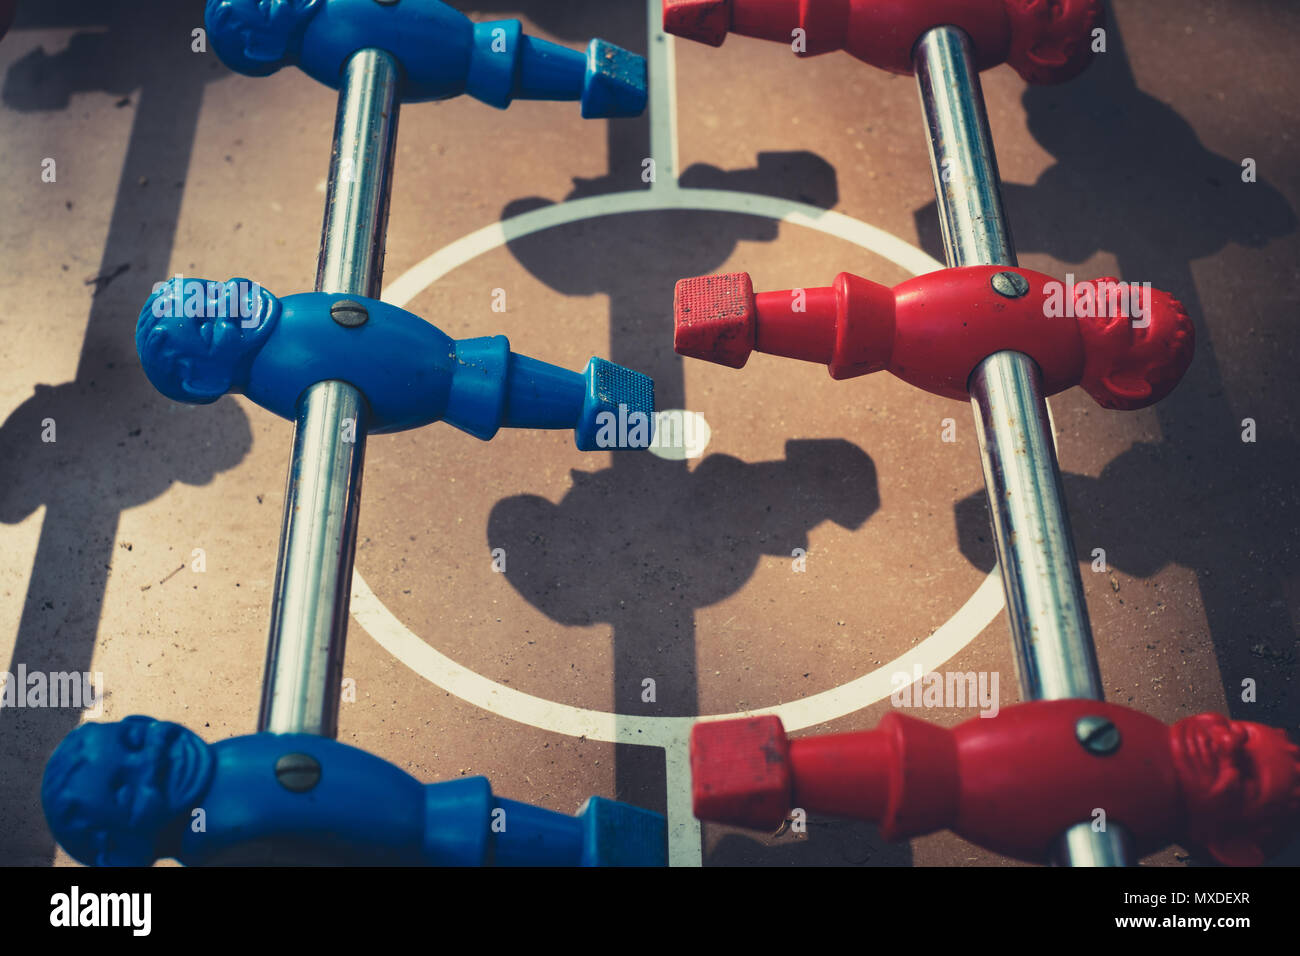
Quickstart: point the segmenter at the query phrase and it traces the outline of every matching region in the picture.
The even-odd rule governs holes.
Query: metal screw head
[[[275,773],[280,784],[290,791],[298,793],[312,789],[319,782],[321,775],[321,767],[318,761],[310,755],[301,753],[292,753],[280,757],[275,764]]]
[[[991,285],[998,294],[1008,298],[1018,298],[1024,296],[1029,290],[1030,286],[1028,280],[1023,276],[1017,273],[1004,271],[994,274],[991,279]]]
[[[1090,715],[1079,718],[1075,726],[1076,737],[1086,750],[1094,755],[1103,756],[1114,753],[1120,747],[1121,737],[1118,729],[1108,718]]]
[[[345,327],[354,328],[365,324],[369,317],[367,308],[360,303],[350,299],[342,299],[333,303],[330,310],[331,317],[339,324]]]

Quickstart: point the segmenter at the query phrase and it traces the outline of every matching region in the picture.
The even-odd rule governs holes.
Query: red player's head
[[[1170,728],[1172,756],[1184,795],[1189,835],[1219,862],[1231,865],[1258,865],[1300,824],[1300,748],[1292,743],[1284,731],[1251,722],[1235,721],[1218,714],[1203,714],[1181,720]]]
[[[1103,14],[1099,0],[1005,0],[1005,9],[1011,28],[1006,60],[1026,81],[1037,84],[1058,83],[1071,79],[1086,67],[1091,55],[1092,31],[1102,24]]]
[[[1154,404],[1172,391],[1189,367],[1194,351],[1194,327],[1181,303],[1165,292],[1151,288],[1149,284],[1123,283],[1109,277],[1075,284],[1073,308],[1085,346],[1086,357],[1081,386],[1104,408],[1131,410]]]

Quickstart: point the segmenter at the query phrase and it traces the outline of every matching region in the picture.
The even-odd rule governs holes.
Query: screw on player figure
[[[361,865],[470,865],[527,866],[664,865],[666,861],[665,822],[661,814],[592,796],[575,817],[496,797],[483,776],[425,785],[393,765],[362,750],[317,735],[257,733],[208,744],[184,726],[133,715],[119,722],[83,724],[68,735],[48,760],[42,785],[42,802],[51,831],[68,853],[83,864],[145,866],[165,857],[190,865],[272,862],[327,863]]]
[[[266,76],[287,65],[296,65],[319,82],[337,90],[346,61],[360,49],[381,48],[393,56],[403,67],[402,102],[445,99],[466,93],[490,105],[505,109],[514,99],[580,100],[584,118],[640,115],[646,105],[646,66],[643,58],[595,38],[583,53],[523,34],[519,20],[501,20],[476,24],[441,0],[409,0],[388,4],[357,0],[208,0],[205,18],[215,52],[232,70],[252,76]]]
[[[368,433],[395,432],[442,420],[480,439],[491,439],[500,427],[573,428],[579,449],[647,448],[653,435],[653,382],[646,376],[593,356],[581,375],[511,351],[504,335],[454,340],[421,318],[398,307],[369,298],[313,292],[279,298],[249,279],[231,279],[224,283],[177,277],[160,284],[141,310],[135,344],[147,377],[161,393],[176,401],[204,405],[229,392],[240,392],[270,411],[292,420],[299,397],[312,385],[327,380],[347,381],[361,392],[369,406]]]
[[[892,711],[872,731],[789,739],[775,716],[696,724],[690,741],[695,814],[703,820],[762,829],[775,827],[792,807],[876,822],[887,840],[907,839],[945,828],[993,852],[1033,862],[1048,862],[1059,836],[1077,823],[1103,820],[1126,827],[1144,856],[1176,841],[1204,849],[1220,863],[1258,865],[1300,825],[1300,750],[1282,730],[1209,713],[1186,718],[1170,727],[1139,711],[1100,701],[1071,699],[1028,702],[1003,709],[994,717],[977,717],[949,729]]]
[[[1078,383],[1105,408],[1136,409],[1152,404],[1171,392],[1190,364],[1194,348],[1194,328],[1180,303],[1166,293],[1143,286],[1137,294],[1111,277],[1067,285],[1030,270],[997,266],[974,266],[941,270],[911,279],[891,288],[842,272],[833,286],[755,294],[749,275],[738,273],[679,280],[675,294],[675,351],[740,369],[754,350],[828,364],[832,376],[839,379],[886,369],[914,386],[947,397],[967,400],[969,376],[984,358],[1003,349],[1030,355],[1042,370],[1044,393],[1050,396]]]

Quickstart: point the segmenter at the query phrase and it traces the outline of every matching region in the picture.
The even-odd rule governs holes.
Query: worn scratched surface
[[[748,270],[760,290],[827,284],[842,269],[893,285],[905,271],[836,237],[752,217],[677,212],[605,217],[541,232],[466,262],[409,304],[454,337],[506,332],[517,350],[578,370],[595,353],[655,376],[660,406],[703,412],[713,431],[703,457],[687,463],[577,452],[568,433],[507,433],[487,445],[442,425],[370,442],[356,568],[396,617],[451,658],[507,686],[575,706],[646,716],[725,712],[806,697],[885,665],[954,614],[992,564],[971,412],[882,375],[836,383],[815,367],[756,354],[742,372],[673,356],[672,287],[681,276]],[[102,671],[110,719],[140,712],[183,722],[211,740],[254,729],[291,426],[238,397],[197,409],[172,405],[149,389],[131,346],[134,318],[154,282],[178,272],[214,279],[248,275],[281,295],[311,288],[335,98],[301,74],[239,78],[187,45],[200,3],[32,3],[0,47],[0,474],[0,657],[14,669]],[[1053,274],[1114,275],[1173,291],[1198,323],[1198,358],[1183,385],[1157,409],[1106,413],[1076,389],[1053,400],[1062,464],[1107,695],[1167,720],[1215,709],[1296,729],[1300,700],[1293,683],[1300,609],[1295,414],[1300,82],[1292,66],[1300,12],[1286,3],[1122,0],[1109,52],[1075,83],[1032,92],[1005,66],[983,76],[1011,222],[1023,265]],[[840,53],[800,62],[775,45],[731,36],[721,49],[678,42],[679,131],[684,184],[767,193],[837,210],[939,254],[917,90],[911,80],[872,71]],[[646,121],[582,122],[576,104],[518,104],[506,113],[460,99],[402,111],[387,259],[389,280],[453,241],[503,217],[570,197],[640,188]],[[567,737],[509,721],[450,696],[397,662],[353,623],[345,668],[357,698],[341,707],[340,736],[430,780],[484,772],[500,794],[572,813],[591,792],[664,808],[663,752]],[[706,826],[705,863],[967,865],[1007,862],[945,834],[888,847],[870,826],[813,818],[807,832],[765,837]],[[80,717],[69,710],[0,710],[0,864],[61,862],[39,816],[35,793],[45,755]],[[476,16],[525,16],[529,31],[575,45],[596,34],[640,52],[647,46],[643,3],[500,1],[467,10]],[[999,616],[944,668],[999,673],[1002,705],[1017,699],[1005,616]],[[884,700],[816,730],[867,728],[891,705]],[[944,707],[922,715],[951,725],[977,711]],[[1180,866],[1188,856],[1175,847],[1146,862]],[[1244,157],[1257,160],[1258,183],[1239,181]],[[507,573],[493,573],[491,549],[506,550]],[[42,159],[56,160],[57,182],[41,182]],[[39,441],[45,418],[56,420],[57,442]],[[1255,420],[1258,441],[1241,442],[1242,419]],[[1093,549],[1105,549],[1108,571],[1091,571]],[[1243,680],[1257,682],[1258,701],[1241,702]],[[656,680],[656,702],[642,701],[644,678]]]

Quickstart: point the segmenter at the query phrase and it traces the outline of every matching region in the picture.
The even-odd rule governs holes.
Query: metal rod
[[[1075,824],[1062,835],[1055,850],[1056,859],[1074,867],[1126,867],[1134,864],[1134,852],[1130,834],[1122,827],[1112,822],[1105,833],[1096,833],[1091,822]]]
[[[366,405],[358,390],[341,381],[327,381],[315,384],[299,398],[273,597],[258,730],[336,735],[366,435]],[[340,88],[316,281],[317,291],[378,297],[381,289],[385,240],[399,106],[400,69],[389,53],[364,49],[348,60]]]
[[[1004,352],[993,355],[977,367],[969,384],[989,500],[995,543],[1017,657],[1022,694],[1028,699],[1104,698],[1102,686],[1056,460],[1037,366],[1022,353]]]
[[[1037,365],[1022,353],[1003,351],[988,357],[975,370],[969,384],[1022,696],[1026,699],[1100,698],[1104,696]],[[999,176],[983,96],[968,37],[958,28],[943,26],[927,31],[914,49],[914,66],[927,127],[936,198],[948,266],[1016,265],[1015,250],[1002,205]],[[1070,865],[1123,865],[1131,861],[1129,838],[1115,823],[1100,833],[1084,823],[1063,834],[1058,854]]]

